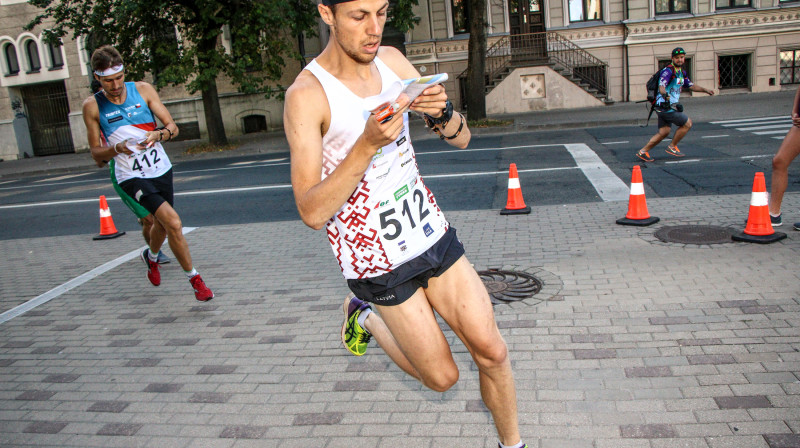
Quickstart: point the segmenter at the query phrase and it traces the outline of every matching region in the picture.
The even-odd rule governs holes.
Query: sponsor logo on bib
[[[423,227],[424,232],[426,237],[429,237],[432,233],[433,235],[434,231],[428,222]]]
[[[397,202],[401,198],[406,194],[407,194],[409,190],[408,186],[404,185],[403,187],[394,192],[394,197]]]

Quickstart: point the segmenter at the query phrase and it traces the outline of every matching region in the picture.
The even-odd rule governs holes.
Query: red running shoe
[[[211,300],[215,297],[213,292],[207,287],[199,274],[194,276],[190,279],[190,283],[191,283],[195,293],[196,300],[203,302]]]
[[[149,260],[149,248],[145,248],[140,255],[140,257],[147,267],[148,268],[147,277],[150,282],[155,286],[160,286],[161,280],[158,261],[156,262]]]

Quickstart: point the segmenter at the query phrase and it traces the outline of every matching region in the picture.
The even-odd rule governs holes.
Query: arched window
[[[58,43],[48,43],[48,50],[50,55],[51,69],[57,69],[63,67],[64,63],[62,53],[62,45],[59,41]]]
[[[8,71],[7,75],[15,75],[19,73],[19,65],[16,53],[16,50],[13,44],[7,43],[3,48],[3,53]]]
[[[34,40],[28,40],[25,44],[25,48],[28,60],[29,66],[29,72],[39,72],[41,68],[41,64],[39,56],[38,46]]]

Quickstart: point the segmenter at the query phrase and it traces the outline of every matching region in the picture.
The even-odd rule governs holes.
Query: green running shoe
[[[371,334],[359,325],[357,320],[362,311],[369,309],[371,310],[371,306],[366,302],[359,300],[351,293],[345,299],[343,307],[345,318],[342,328],[341,335],[342,342],[351,353],[357,356],[361,356],[366,353],[367,345],[371,338]]]

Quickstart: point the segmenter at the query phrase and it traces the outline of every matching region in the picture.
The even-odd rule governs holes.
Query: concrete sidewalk
[[[479,135],[487,135],[540,130],[573,129],[603,126],[644,126],[648,111],[646,103],[616,103],[612,105],[590,108],[541,111],[522,114],[496,116],[491,118],[512,121],[511,125],[486,128],[473,128],[472,133]],[[702,94],[682,97],[681,102],[694,122],[702,122],[750,117],[777,116],[789,115],[796,90],[786,90],[781,92],[752,94],[745,93],[716,95],[712,97]],[[230,141],[239,147],[230,151],[192,155],[184,153],[188,147],[202,143],[198,140],[164,144],[172,162],[202,158],[223,158],[238,155],[283,152],[288,152],[288,144],[282,131],[230,137]],[[72,172],[81,172],[97,169],[88,153],[50,156],[0,162],[0,179],[32,175],[58,174]],[[426,129],[422,120],[412,116],[411,124],[412,142],[424,139],[439,138]],[[657,119],[654,113],[649,125],[655,134]]]
[[[142,263],[135,258],[0,326],[0,444],[4,447],[405,447],[497,447],[491,417],[480,402],[478,376],[463,345],[446,329],[462,377],[446,394],[428,391],[400,371],[374,342],[364,357],[351,356],[340,344],[341,302],[347,290],[322,232],[314,232],[297,221],[200,228],[187,235],[197,266],[218,297],[205,305],[195,302],[189,285],[176,263],[164,266],[160,288],[149,286]],[[477,270],[504,267],[535,276],[544,283],[542,291],[523,303],[495,306],[496,319],[509,346],[516,377],[522,434],[531,448],[783,448],[800,446],[800,233],[783,227],[789,238],[769,246],[738,243],[691,245],[660,242],[653,233],[664,226],[687,224],[725,226],[740,230],[749,206],[749,194],[649,200],[649,210],[663,221],[645,229],[613,224],[626,213],[627,203],[615,202],[536,207],[529,216],[500,216],[497,210],[447,212]],[[138,247],[138,234],[101,242],[81,236],[0,242],[4,263],[0,295],[5,310]],[[784,220],[800,220],[800,194],[786,195]]]

